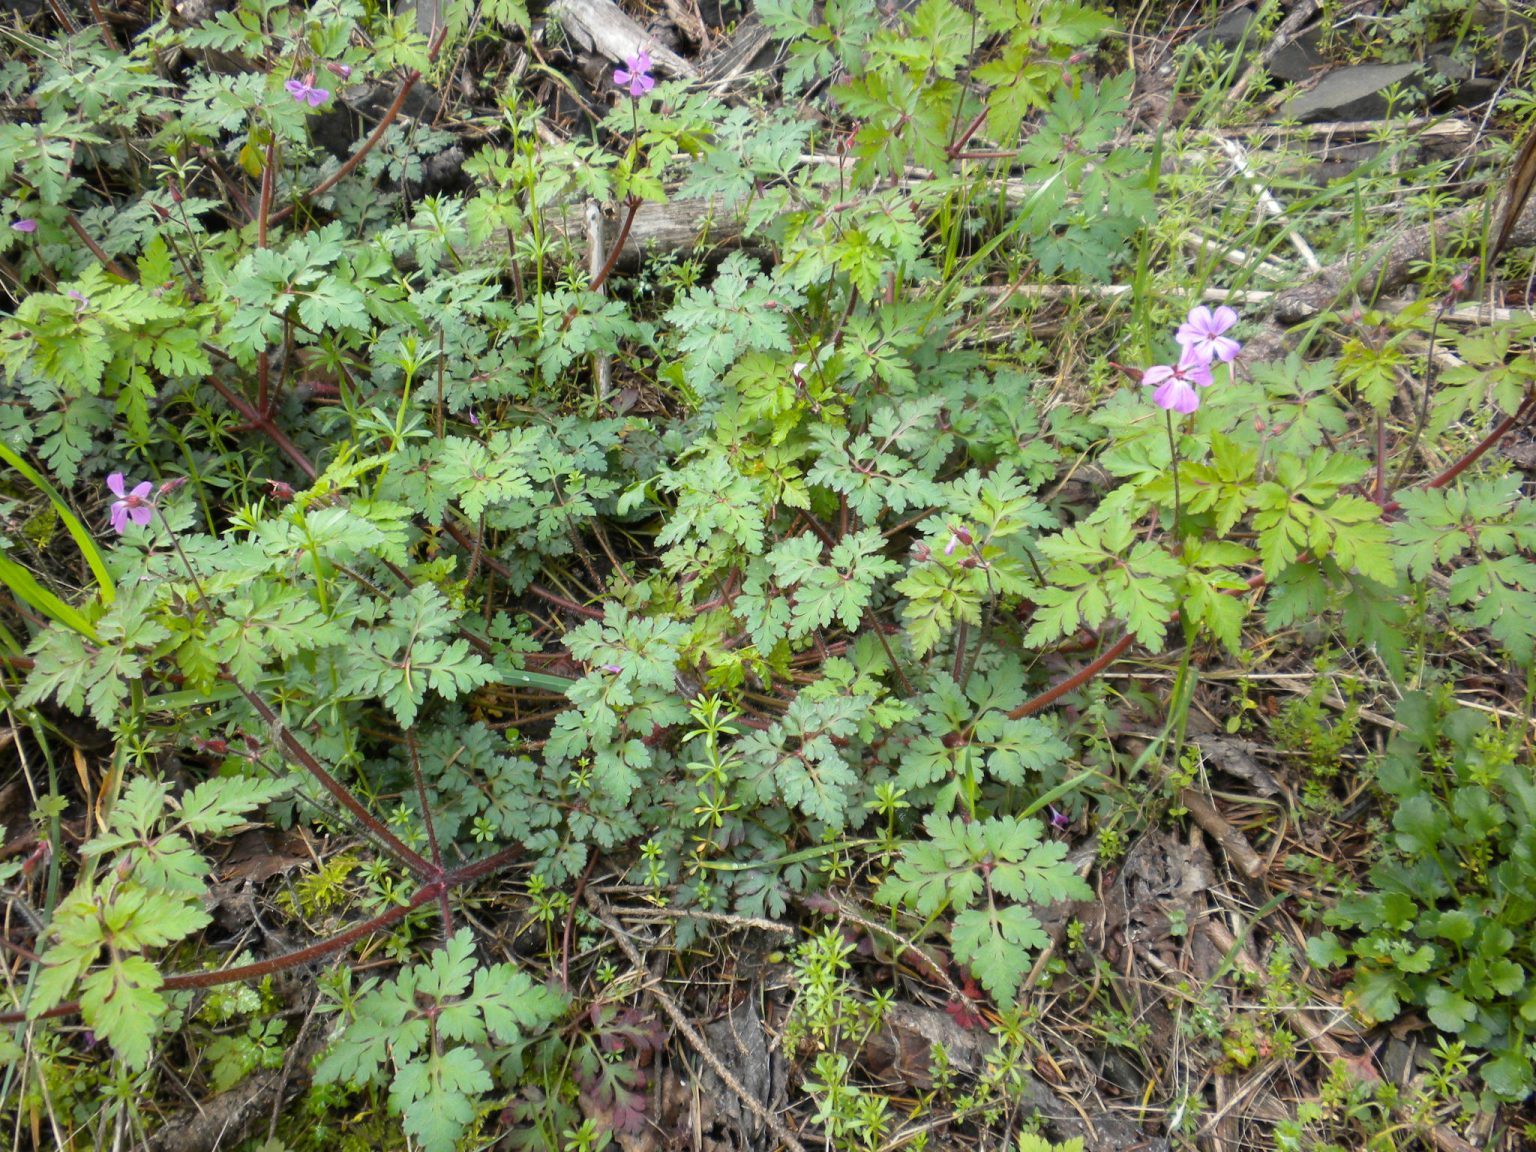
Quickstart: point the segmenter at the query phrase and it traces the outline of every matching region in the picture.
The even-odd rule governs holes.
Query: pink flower
[[[614,82],[619,85],[628,87],[629,94],[633,97],[638,97],[650,91],[655,85],[655,80],[649,73],[653,62],[643,49],[635,55],[625,59],[625,67],[614,71]]]
[[[297,101],[301,103],[307,102],[310,106],[318,108],[329,100],[331,93],[326,89],[313,86],[314,76],[311,71],[303,80],[295,79],[290,79],[284,85],[287,92]]]
[[[350,66],[345,64],[333,62],[327,62],[326,69],[341,78],[346,79],[350,78],[352,70]]]
[[[1176,332],[1175,340],[1183,347],[1196,353],[1207,363],[1214,361],[1231,362],[1241,350],[1241,343],[1223,334],[1237,323],[1238,317],[1234,310],[1226,306],[1220,306],[1214,311],[1202,305],[1190,310],[1185,321]]]
[[[971,547],[974,538],[964,525],[951,525],[951,535],[944,549],[944,555],[951,556],[959,546]]]
[[[23,218],[12,222],[11,227],[14,231],[30,234],[36,232],[38,225],[37,219],[32,218]]]
[[[1142,377],[1143,384],[1156,386],[1152,400],[1162,408],[1188,415],[1198,409],[1200,401],[1194,386],[1207,387],[1213,382],[1209,362],[1186,345],[1177,366],[1155,365],[1146,369]]]
[[[112,502],[110,514],[111,527],[119,534],[125,533],[129,520],[138,525],[149,525],[153,515],[153,505],[149,497],[154,485],[149,481],[140,482],[131,492],[126,492],[123,474],[114,472],[108,476],[106,482],[109,489],[118,499]]]

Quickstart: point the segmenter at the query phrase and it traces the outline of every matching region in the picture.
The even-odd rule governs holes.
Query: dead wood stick
[[[1318,1024],[1303,1007],[1286,1005],[1283,1010],[1290,1022],[1319,1055],[1328,1061],[1351,1061],[1351,1057],[1329,1033],[1327,1028]],[[1241,947],[1225,926],[1215,919],[1203,921],[1202,927],[1215,947],[1232,958],[1234,964],[1253,975],[1261,975],[1261,968],[1245,947]],[[1433,1125],[1421,1133],[1441,1152],[1475,1152],[1475,1147],[1445,1125]]]
[[[1274,314],[1282,323],[1297,323],[1335,306],[1339,299],[1369,279],[1374,283],[1373,296],[1406,283],[1414,266],[1445,248],[1452,238],[1466,230],[1501,218],[1504,202],[1502,195],[1490,211],[1484,201],[1468,203],[1445,218],[1405,230],[1385,241],[1363,257],[1346,256],[1293,287],[1275,295],[1273,302]],[[1536,242],[1536,199],[1527,202],[1511,231],[1510,244],[1522,246]]]
[[[1195,789],[1186,788],[1179,791],[1178,802],[1188,811],[1197,825],[1214,839],[1241,873],[1250,878],[1257,878],[1265,873],[1265,862],[1252,847],[1245,836],[1222,816],[1213,804]]]
[[[583,47],[596,52],[615,62],[624,61],[644,51],[661,71],[690,80],[698,77],[697,69],[677,54],[663,47],[638,24],[609,0],[559,0],[549,11],[566,32]]]
[[[1291,1023],[1313,1049],[1327,1061],[1349,1060],[1349,1053],[1330,1034],[1328,1028],[1320,1024],[1302,1006],[1284,1005],[1281,1009]],[[1224,924],[1214,919],[1205,919],[1200,925],[1215,948],[1231,958],[1231,962],[1248,974],[1256,976],[1262,975],[1262,968],[1245,947],[1240,945]],[[1340,1016],[1344,1015],[1343,1009],[1338,1009]]]
[[[804,1146],[778,1116],[757,1099],[721,1061],[677,1004],[658,984],[652,983],[646,989],[701,1059],[740,1100],[744,1106],[766,1125],[780,1143],[791,1152],[806,1152]],[[646,967],[642,955],[596,894],[589,889],[585,894],[585,900],[591,912],[604,926],[632,965],[644,973]]]

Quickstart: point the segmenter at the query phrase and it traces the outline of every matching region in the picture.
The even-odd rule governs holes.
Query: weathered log
[[[688,79],[697,79],[698,72],[694,65],[657,43],[644,29],[609,0],[557,0],[549,12],[572,39],[582,47],[617,62],[632,58],[644,50],[658,70],[667,74]]]

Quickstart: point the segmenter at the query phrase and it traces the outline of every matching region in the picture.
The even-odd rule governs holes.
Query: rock
[[[1215,44],[1232,50],[1244,45],[1245,39],[1250,40],[1246,47],[1251,50],[1254,46],[1252,40],[1256,38],[1254,9],[1244,7],[1229,13],[1208,29],[1203,29],[1190,38],[1193,43],[1202,45]]]
[[[1315,27],[1304,31],[1274,54],[1266,69],[1271,77],[1287,83],[1299,83],[1311,80],[1327,62],[1320,49],[1322,31]]]
[[[1252,8],[1243,7],[1229,13],[1211,27],[1196,33],[1191,39],[1194,44],[1219,46],[1234,51],[1242,50],[1245,64],[1257,57],[1265,42]],[[1308,80],[1326,63],[1318,47],[1321,40],[1321,29],[1310,28],[1276,51],[1265,69],[1272,77],[1285,82],[1295,83]]]
[[[1325,75],[1313,88],[1290,99],[1281,108],[1283,118],[1304,122],[1331,120],[1366,120],[1381,117],[1389,110],[1384,92],[1394,85],[1403,84],[1417,77],[1421,70],[1418,64],[1361,64],[1339,68]]]

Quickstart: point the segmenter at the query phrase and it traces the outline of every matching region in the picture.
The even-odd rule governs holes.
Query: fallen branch
[[[1286,324],[1298,323],[1334,307],[1344,297],[1355,293],[1368,279],[1373,281],[1373,291],[1366,295],[1368,300],[1402,285],[1412,277],[1415,266],[1446,250],[1457,234],[1480,228],[1502,216],[1506,201],[1502,196],[1491,211],[1481,202],[1471,202],[1442,219],[1402,231],[1362,257],[1346,256],[1275,296],[1271,304],[1276,318]],[[1536,200],[1528,201],[1510,230],[1510,243],[1521,246],[1536,243]]]

